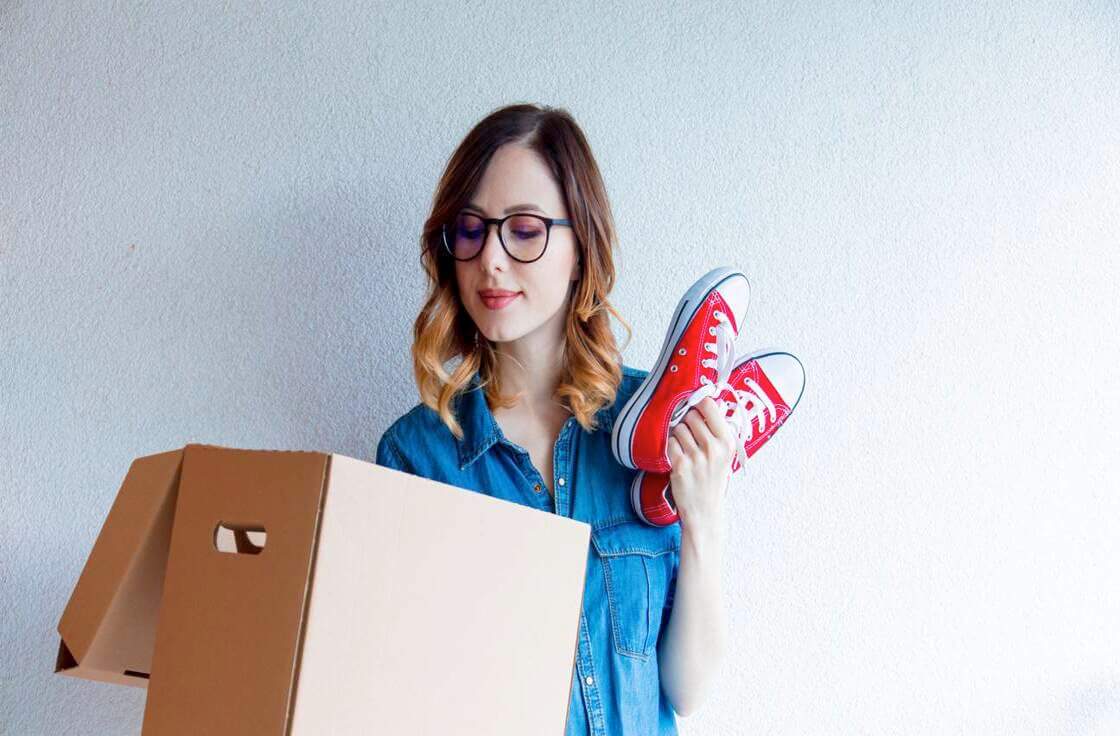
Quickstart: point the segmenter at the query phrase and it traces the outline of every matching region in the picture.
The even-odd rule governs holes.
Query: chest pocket
[[[660,630],[663,610],[673,572],[680,543],[680,525],[660,528],[647,525],[639,521],[629,521],[591,531],[592,543],[600,559],[604,574],[614,646],[619,655],[648,658],[655,649]]]

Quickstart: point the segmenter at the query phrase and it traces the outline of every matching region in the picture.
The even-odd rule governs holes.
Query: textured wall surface
[[[1120,473],[1116,468],[1120,438],[1120,11],[1115,3],[539,3],[77,3],[8,1],[0,5],[0,733],[134,734],[139,733],[143,692],[52,675],[57,620],[131,459],[196,441],[233,446],[331,450],[368,460],[384,427],[417,401],[407,348],[423,288],[416,243],[442,165],[467,128],[493,108],[517,100],[566,106],[587,132],[606,179],[621,237],[615,303],[635,329],[625,362],[650,368],[679,292],[707,268],[733,263],[751,275],[755,291],[742,345],[794,351],[808,368],[808,391],[792,419],[732,486],[724,574],[734,635],[723,671],[702,711],[680,721],[682,734],[1111,734],[1120,732]]]

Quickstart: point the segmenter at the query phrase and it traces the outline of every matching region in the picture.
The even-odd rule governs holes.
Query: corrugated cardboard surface
[[[145,687],[151,670],[160,602],[177,493],[182,449],[136,458],[130,466],[58,624],[60,643],[56,672],[87,679]]]
[[[244,450],[189,444],[185,451],[144,725],[144,734],[285,734],[320,504],[329,457],[323,453]],[[215,547],[215,532],[220,523],[263,526],[268,537],[262,553],[253,555],[224,553]]]
[[[291,734],[298,736],[318,734],[562,734],[566,720],[589,540],[587,524],[342,456],[333,455],[321,530]]]

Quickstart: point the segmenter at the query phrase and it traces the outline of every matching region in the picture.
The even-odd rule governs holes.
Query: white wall
[[[605,175],[622,239],[615,302],[637,331],[625,361],[650,367],[679,292],[707,268],[730,263],[745,269],[755,285],[744,347],[776,346],[798,354],[808,369],[808,391],[793,418],[734,486],[725,570],[734,636],[723,678],[702,712],[680,722],[683,734],[1100,734],[1120,732],[1120,569],[1118,475],[1120,360],[1120,12],[1115,3],[635,4],[375,3],[98,3],[8,2],[0,6],[0,568],[0,733],[138,734],[143,692],[52,675],[57,620],[131,458],[197,441],[231,446],[330,450],[369,460],[382,429],[416,401],[408,352],[411,324],[423,296],[416,241],[438,176],[457,140],[490,109],[517,100],[566,106],[586,130]]]

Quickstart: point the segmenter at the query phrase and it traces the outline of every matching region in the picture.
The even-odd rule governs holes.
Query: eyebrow
[[[509,214],[516,211],[527,210],[535,210],[539,212],[545,212],[535,204],[529,203],[524,204],[512,205],[504,210],[503,214]],[[471,202],[464,207],[472,209],[482,214],[486,214],[483,209]]]

